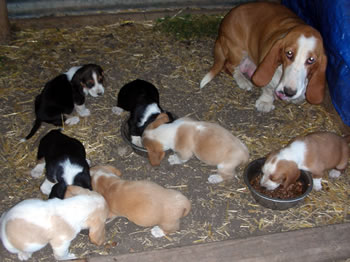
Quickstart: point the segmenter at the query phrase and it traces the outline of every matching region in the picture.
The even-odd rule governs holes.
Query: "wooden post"
[[[10,25],[8,17],[8,13],[7,9],[6,0],[0,0],[0,42],[4,42],[5,41],[9,38],[10,34]]]

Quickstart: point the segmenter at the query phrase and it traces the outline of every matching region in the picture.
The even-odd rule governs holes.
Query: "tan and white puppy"
[[[342,137],[330,132],[315,132],[309,134],[304,137],[297,137],[293,140],[284,148],[276,152],[271,152],[262,168],[263,176],[261,179],[260,184],[270,190],[274,190],[281,184],[286,188],[290,185],[296,182],[300,175],[300,170],[312,172],[314,189],[318,191],[322,189],[322,176],[330,169],[329,176],[334,178],[337,177],[346,169],[350,153],[348,144],[350,141],[350,136]]]
[[[152,165],[159,165],[165,155],[165,151],[169,149],[173,150],[176,154],[169,156],[168,160],[171,165],[183,163],[187,161],[194,155],[200,160],[210,165],[216,165],[218,173],[209,176],[208,181],[211,183],[217,183],[234,178],[236,167],[248,161],[249,157],[249,153],[247,147],[237,138],[218,124],[200,121],[196,121],[189,118],[180,118],[170,123],[166,114],[160,114],[155,121],[148,126],[143,133],[142,142],[148,153],[149,160]]]
[[[179,192],[171,189],[166,189],[150,181],[128,181],[120,179],[121,172],[113,166],[95,166],[90,169],[93,189],[103,195],[107,202],[109,207],[109,218],[114,218],[120,216],[125,217],[132,222],[140,226],[147,227],[154,226],[151,231],[153,237],[161,237],[168,233],[176,232],[180,226],[180,218],[184,217],[190,212],[191,204],[187,198]]]
[[[0,221],[0,234],[3,245],[9,252],[17,254],[20,261],[30,259],[33,253],[50,244],[54,253],[55,259],[60,260],[74,259],[76,256],[68,251],[71,242],[82,229],[89,229],[89,236],[92,243],[100,245],[105,241],[105,221],[108,215],[108,207],[103,197],[99,194],[90,190],[75,186],[69,186],[66,193],[67,199],[64,200],[56,198],[45,201],[40,199],[31,199],[25,200],[19,203],[6,212],[2,214]]]

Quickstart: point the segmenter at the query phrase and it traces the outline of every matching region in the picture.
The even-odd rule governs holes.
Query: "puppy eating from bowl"
[[[73,111],[75,109],[79,116],[86,117],[90,115],[90,110],[85,105],[85,96],[89,94],[94,97],[102,96],[104,93],[103,79],[104,81],[103,71],[100,66],[93,64],[88,64],[86,65],[73,67],[65,73],[59,75],[45,84],[45,86],[41,93],[35,98],[35,114],[36,118],[33,126],[29,134],[25,138],[21,140],[23,142],[31,138],[41,126],[42,122],[50,123],[56,126],[62,126],[63,122],[67,125],[73,125],[79,123],[79,117],[77,116],[67,118],[66,115],[70,115]]]
[[[92,185],[93,189],[103,195],[107,202],[109,207],[109,218],[114,218],[120,216],[125,217],[132,222],[140,226],[147,227],[154,226],[151,231],[153,237],[161,237],[166,234],[174,232],[178,230],[180,226],[180,219],[188,214],[191,209],[191,203],[184,195],[177,191],[170,189],[166,189],[150,181],[128,181],[120,178],[121,172],[113,166],[96,166],[91,168]]]
[[[124,85],[120,90],[118,94],[118,99],[117,106],[112,108],[113,113],[117,114],[121,114],[124,110],[130,112],[129,120],[127,121],[129,134],[131,138],[131,143],[137,146],[142,147],[141,138],[142,134],[149,123],[153,122],[158,115],[163,112],[167,114],[170,122],[174,120],[174,118],[170,112],[167,112],[162,109],[159,103],[159,93],[156,87],[152,84],[144,80],[137,79]]]
[[[317,191],[322,190],[322,178],[329,170],[329,176],[333,178],[339,177],[342,171],[346,169],[349,157],[349,150],[350,136],[343,137],[331,132],[314,132],[303,137],[301,136],[295,138],[285,147],[276,152],[270,153],[262,168],[263,175],[260,182],[261,185],[269,190],[273,190],[277,188],[282,184],[286,188],[295,183],[300,175],[300,170],[311,172],[313,179],[313,188]]]
[[[218,173],[209,176],[208,181],[211,183],[219,183],[225,180],[229,180],[234,177],[236,167],[247,162],[249,158],[249,152],[246,146],[236,137],[232,135],[229,131],[217,124],[201,121],[196,121],[186,117],[177,119],[170,124],[167,114],[160,114],[145,130],[142,138],[142,142],[147,151],[151,165],[155,166],[160,165],[161,160],[165,157],[165,151],[169,149],[173,150],[176,154],[169,156],[168,160],[171,165],[185,163],[194,155],[200,160],[209,165],[216,165]]]

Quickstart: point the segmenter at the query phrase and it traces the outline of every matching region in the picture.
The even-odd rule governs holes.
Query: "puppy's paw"
[[[251,90],[253,86],[252,82],[245,77],[241,72],[238,67],[236,67],[233,74],[233,78],[234,78],[239,88],[240,88],[244,90],[250,91]]]
[[[318,178],[317,179],[313,179],[313,189],[317,190],[315,191],[320,191],[322,188],[322,182],[321,184],[322,179]]]
[[[79,116],[84,117],[90,116],[90,114],[91,114],[89,109],[85,108],[79,111],[78,112]]]
[[[76,255],[72,253],[68,253],[67,255],[63,256],[56,256],[54,257],[58,260],[69,260],[76,259],[77,257]]]
[[[65,124],[69,125],[73,125],[77,124],[80,120],[79,117],[75,116],[76,117],[71,117],[67,119],[66,118]]]
[[[185,161],[180,159],[177,154],[172,154],[174,155],[170,155],[168,159],[168,161],[170,165],[181,164],[185,162],[187,161]]]
[[[131,142],[135,145],[139,147],[143,147],[142,143],[141,136],[131,136]]]
[[[208,182],[212,184],[214,184],[221,183],[223,180],[222,176],[217,174],[212,174],[214,175],[210,175],[208,178]]]
[[[41,192],[46,195],[49,195],[51,192],[52,188],[54,185],[55,184],[51,182],[48,180],[46,178],[40,187]]]
[[[36,165],[31,171],[31,176],[34,178],[38,178],[42,176],[45,166],[45,163],[40,163]]]
[[[28,260],[30,257],[31,259],[32,253],[24,252],[19,252],[18,255],[18,259],[21,260],[19,261]]]
[[[91,167],[91,160],[87,159],[86,160],[87,164],[88,162],[89,167]]]
[[[338,178],[341,174],[341,172],[339,170],[333,169],[331,171],[330,169],[329,176],[329,177],[334,178]]]
[[[256,102],[255,104],[255,108],[256,107],[258,111],[263,112],[268,112],[272,111],[275,107],[273,104],[273,100],[272,102],[268,101],[264,101],[264,100],[259,98]]]
[[[151,230],[151,234],[156,238],[164,237],[165,235],[164,231],[158,226],[154,226]]]
[[[114,106],[116,107],[112,107],[112,113],[119,115],[124,111],[121,107]]]

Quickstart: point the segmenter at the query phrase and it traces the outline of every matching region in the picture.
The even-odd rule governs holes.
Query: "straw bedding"
[[[293,137],[324,129],[342,134],[333,115],[322,106],[312,106],[306,103],[298,105],[275,101],[276,110],[267,114],[255,111],[254,104],[261,91],[257,88],[250,92],[238,89],[231,77],[222,73],[203,89],[199,90],[199,82],[213,62],[212,49],[216,37],[204,37],[187,40],[176,40],[171,36],[155,30],[153,22],[114,21],[114,23],[102,26],[87,26],[76,28],[62,28],[26,29],[16,31],[14,39],[6,45],[0,46],[0,112],[1,125],[0,148],[0,189],[1,213],[20,201],[32,197],[44,198],[39,189],[42,179],[33,179],[29,173],[34,166],[39,139],[53,127],[45,124],[32,139],[24,143],[19,142],[31,129],[34,118],[34,98],[48,80],[73,66],[95,62],[104,68],[106,78],[105,95],[99,98],[88,97],[86,104],[91,111],[91,116],[83,119],[75,126],[65,126],[64,133],[80,140],[84,145],[92,164],[112,164],[121,170],[125,179],[135,180],[148,179],[165,187],[179,190],[192,201],[192,212],[181,221],[181,230],[161,239],[152,238],[149,228],[141,228],[123,218],[118,218],[107,225],[107,243],[99,248],[90,243],[86,234],[81,234],[72,242],[71,251],[81,257],[118,254],[182,246],[299,229],[350,221],[349,198],[350,186],[349,169],[337,180],[325,178],[322,192],[312,192],[301,205],[287,211],[274,211],[266,209],[256,204],[243,182],[242,175],[244,167],[240,167],[234,180],[228,184],[208,185],[207,178],[215,170],[193,158],[184,165],[170,166],[165,159],[159,167],[151,167],[147,159],[133,153],[120,136],[120,126],[129,114],[113,115],[111,109],[115,105],[119,89],[127,82],[139,78],[152,82],[159,89],[161,106],[179,116],[188,115],[196,119],[217,122],[229,130],[246,144],[253,160],[285,145]],[[49,261],[53,258],[51,249],[47,247],[34,254],[34,261]],[[8,253],[1,245],[0,249],[2,261],[16,261],[16,256]]]

